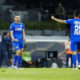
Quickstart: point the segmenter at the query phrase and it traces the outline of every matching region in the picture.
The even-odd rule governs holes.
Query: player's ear
[[[77,17],[80,18],[80,15]]]

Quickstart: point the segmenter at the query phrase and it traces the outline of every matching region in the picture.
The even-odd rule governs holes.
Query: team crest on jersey
[[[15,28],[15,31],[22,31],[22,28]]]
[[[22,27],[22,25],[19,26]]]

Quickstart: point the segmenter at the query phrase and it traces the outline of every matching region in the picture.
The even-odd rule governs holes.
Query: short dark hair
[[[77,17],[79,17],[80,15],[80,9],[79,11],[78,9],[74,11],[73,15]]]
[[[18,14],[14,15],[17,16],[21,16]]]
[[[7,32],[3,32],[3,36],[6,36],[7,34]]]

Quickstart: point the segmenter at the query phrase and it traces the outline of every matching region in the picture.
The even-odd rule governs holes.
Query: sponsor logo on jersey
[[[15,31],[22,31],[22,28],[15,28]]]

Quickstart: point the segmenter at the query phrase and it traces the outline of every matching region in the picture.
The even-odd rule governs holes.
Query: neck
[[[74,17],[75,19],[79,19],[79,17]]]
[[[19,24],[19,22],[14,22],[17,24]]]

